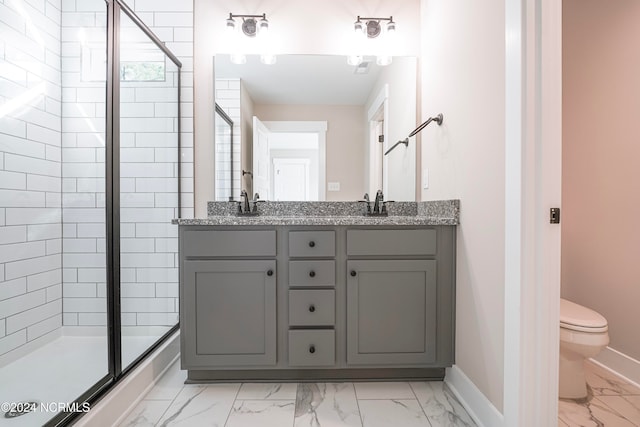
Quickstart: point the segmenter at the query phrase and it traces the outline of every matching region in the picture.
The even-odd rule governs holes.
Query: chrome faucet
[[[364,200],[359,200],[359,202],[364,202],[366,207],[365,216],[388,216],[387,203],[392,201],[384,201],[382,190],[378,190],[372,208],[370,199],[368,193],[365,193]]]
[[[262,200],[258,200],[260,195],[256,192],[252,200],[249,201],[248,194],[245,190],[241,190],[241,199],[238,203],[238,210],[237,215],[258,215],[258,211],[257,206],[258,202],[263,202]],[[250,205],[253,204],[253,206]]]
[[[251,211],[247,192],[243,189],[241,192],[241,200],[239,203],[239,213],[248,213]]]

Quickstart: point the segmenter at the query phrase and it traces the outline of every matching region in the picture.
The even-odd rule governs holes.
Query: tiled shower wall
[[[63,318],[64,326],[81,325],[106,325],[105,184],[105,149],[106,77],[105,72],[106,48],[106,4],[99,0],[62,2],[62,58],[63,106],[62,135],[63,249]]]
[[[35,2],[0,0],[0,356],[35,340],[59,328],[62,323],[61,246],[61,133],[60,36],[61,0],[44,0]]]
[[[121,240],[122,322],[124,326],[169,326],[176,323],[178,310],[177,227],[169,223],[177,214],[177,152],[176,148],[177,108],[173,103],[177,76],[171,62],[167,59],[165,80],[161,82],[121,82]],[[70,0],[63,3],[63,104],[66,108],[63,120],[64,292],[64,326],[101,326],[106,324],[105,302],[104,151],[100,130],[104,129],[104,98],[101,83],[91,81],[91,57],[100,54],[104,36],[104,3],[100,0]],[[193,216],[192,23],[192,6],[182,2],[137,1],[129,3],[138,15],[182,62],[182,165],[183,217]],[[136,55],[135,48],[148,55],[153,45],[126,18],[122,18],[121,60],[125,61]]]
[[[231,168],[230,159],[231,150],[233,150],[233,197],[238,199],[241,189],[241,162],[240,158],[241,152],[241,83],[241,79],[216,79],[215,84],[215,98],[217,103],[233,121],[233,148],[227,145],[219,144],[220,139],[216,139],[215,155],[216,159],[216,184],[215,193],[217,201],[227,201],[228,197],[219,197],[219,195],[228,195],[231,187],[231,183],[228,178],[229,170]]]
[[[82,82],[82,73],[89,74],[104,63],[104,53],[91,49],[104,43],[105,3],[101,0],[0,0],[0,356],[59,328],[64,325],[105,325],[104,148],[104,81]],[[162,210],[162,217],[145,215],[134,204],[138,189],[148,193],[153,176],[148,178],[129,176],[142,173],[146,166],[138,168],[132,150],[122,156],[131,162],[123,167],[124,210],[122,231],[124,255],[123,285],[124,307],[123,323],[130,325],[168,325],[177,319],[177,228],[167,223],[176,214],[162,209],[162,195],[153,194],[153,204]],[[141,18],[182,61],[182,213],[183,217],[193,217],[193,7],[191,2],[138,0],[129,2]],[[148,148],[153,150],[153,161],[161,161],[165,147],[127,147],[126,136],[123,141],[124,148]],[[139,295],[150,296],[152,286],[155,300],[139,308]],[[94,54],[91,61],[82,63],[82,49]],[[135,290],[128,285],[134,282],[141,285]],[[157,267],[157,259],[163,259],[163,267]],[[176,172],[174,164],[170,173],[173,177]],[[64,317],[63,312],[63,275],[64,279]],[[144,216],[145,223],[135,222]],[[64,233],[64,261],[62,255]],[[150,258],[139,254],[144,251]]]

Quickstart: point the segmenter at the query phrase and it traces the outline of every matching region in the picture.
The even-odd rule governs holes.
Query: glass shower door
[[[178,255],[177,226],[171,224],[171,219],[179,217],[179,67],[125,12],[121,10],[119,59],[120,63],[119,104],[120,240],[120,288],[122,365],[124,369],[174,326],[178,323]]]

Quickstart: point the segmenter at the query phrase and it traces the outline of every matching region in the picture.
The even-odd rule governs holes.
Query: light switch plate
[[[429,172],[428,168],[424,168],[426,169],[423,169],[422,176],[423,189],[428,189],[429,185]]]
[[[328,185],[328,191],[340,191],[340,182],[328,182],[327,187]]]

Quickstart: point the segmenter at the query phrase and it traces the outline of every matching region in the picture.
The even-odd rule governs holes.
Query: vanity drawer
[[[289,257],[331,257],[335,256],[335,231],[289,231]]]
[[[324,260],[320,261],[289,261],[289,286],[334,286],[336,277],[335,268],[335,261],[331,260]]]
[[[335,339],[333,330],[291,330],[289,333],[289,366],[330,366],[335,364]]]
[[[333,326],[335,322],[335,294],[334,290],[289,290],[289,326]]]
[[[358,230],[347,230],[347,255],[352,256],[374,256],[378,255],[389,256],[422,255],[436,255],[436,247],[437,233],[435,229],[412,229],[390,230]]]
[[[186,257],[249,257],[264,256],[271,257],[276,256],[276,230],[185,230],[181,249]]]

